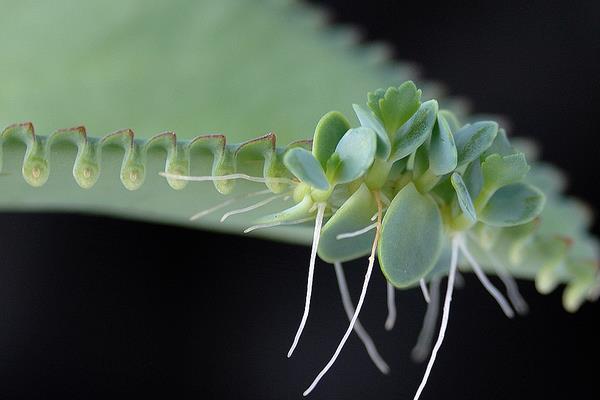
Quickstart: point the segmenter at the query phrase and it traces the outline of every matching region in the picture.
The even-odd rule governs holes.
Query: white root
[[[386,320],[384,326],[387,331],[392,330],[395,324],[397,314],[395,300],[395,288],[391,283],[387,282],[387,302],[388,312]]]
[[[354,326],[354,330],[359,338],[360,338],[369,356],[377,368],[384,374],[389,374],[390,369],[379,353],[372,339],[357,318]],[[351,320],[355,311],[351,299],[347,285],[342,265],[340,262],[335,262],[334,266],[343,306],[349,320]]]
[[[298,183],[293,180],[288,178],[279,178],[277,177],[269,178],[250,176],[246,174],[237,173],[219,176],[193,176],[174,174],[163,172],[159,172],[159,175],[168,178],[177,180],[201,182],[208,181],[223,181],[241,179],[259,183],[273,183],[294,184]]]
[[[340,353],[355,325],[363,305],[374,264],[377,245],[381,229],[381,216],[382,210],[380,197],[378,192],[374,192],[375,196],[377,200],[378,210],[377,229],[370,255],[369,262],[358,303],[356,309],[348,327],[333,355],[329,361],[302,395],[306,396],[312,392],[319,382],[328,371],[332,367]]]
[[[190,221],[193,221],[203,217],[225,207],[239,200],[246,198],[254,197],[260,195],[272,193],[269,189],[259,191],[242,195],[243,196],[238,196],[228,199],[222,203],[218,204],[213,207],[201,211],[197,213],[190,217]]]
[[[436,277],[431,280],[430,287],[430,301],[428,304],[422,327],[416,344],[411,354],[414,361],[421,362],[425,360],[431,349],[431,343],[439,311],[439,303],[440,279]]]
[[[424,298],[426,302],[426,303],[430,303],[430,295],[424,279],[420,279],[419,284]]]
[[[307,320],[309,312],[310,306],[314,273],[317,252],[326,203],[318,203],[314,231],[309,268],[308,278],[304,312],[298,329],[295,336],[291,347],[288,352],[287,357],[291,357],[297,345]]]
[[[482,284],[488,292],[492,295],[508,318],[514,318],[514,312],[506,299],[498,290],[488,279],[484,272],[467,248],[464,242],[461,237],[458,244],[462,254],[464,255]]]
[[[220,222],[224,222],[228,218],[231,216],[252,211],[268,204],[275,200],[286,196],[286,194],[282,194],[278,195],[275,195],[249,206],[242,208],[230,211],[226,213],[221,217]]]
[[[291,221],[281,221],[269,223],[254,225],[247,228],[242,232],[246,233],[249,233],[255,230],[275,227],[280,226],[290,225],[294,225],[303,223],[308,222],[314,220],[312,219],[314,218],[310,217],[309,218],[305,218]]]
[[[524,299],[519,291],[518,285],[516,281],[509,272],[505,265],[489,250],[486,254],[498,276],[506,287],[508,298],[517,312],[522,315],[526,314],[529,310],[528,304]],[[478,244],[480,248],[482,248],[479,244],[477,239],[473,234],[468,234],[474,243]]]
[[[366,226],[366,227],[356,231],[352,232],[345,233],[339,234],[336,237],[337,240],[351,238],[361,235],[370,231],[375,228],[376,228],[377,224],[373,222],[373,224]]]
[[[451,262],[445,298],[444,303],[442,319],[439,334],[435,344],[422,381],[414,397],[414,400],[418,400],[424,388],[425,387],[435,361],[437,354],[443,342],[448,323],[452,298],[452,294],[454,287],[454,282],[456,273],[458,256],[458,252],[459,238],[455,237],[452,241],[452,251]]]

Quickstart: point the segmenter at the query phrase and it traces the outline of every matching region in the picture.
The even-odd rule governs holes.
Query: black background
[[[63,215],[1,214],[0,219],[0,398],[91,398],[112,394],[249,399],[297,399],[331,355],[347,324],[331,267],[321,263],[317,269],[311,318],[294,358],[284,358],[302,312],[309,249],[305,248],[170,227],[85,216]],[[452,92],[473,99],[474,111],[500,113],[509,117],[515,133],[537,138],[543,145],[543,157],[567,170],[572,180],[570,191],[596,207],[600,204],[596,187],[599,90],[600,42],[600,2],[591,1],[466,2],[447,4],[370,1],[359,5],[341,1],[317,1],[330,7],[333,21],[358,25],[368,39],[392,43],[397,58],[418,62],[427,78],[444,82]],[[597,328],[592,324],[600,309],[598,304],[587,304],[574,316],[562,310],[559,292],[544,297],[536,293],[531,281],[520,284],[532,310],[527,317],[508,321],[472,275],[467,277],[467,286],[455,294],[447,337],[422,399],[449,398],[472,399],[597,398],[596,363],[600,355]],[[381,376],[371,363],[357,338],[352,336],[337,363],[311,397],[315,399],[412,399],[425,367],[411,362],[409,355],[420,326],[425,305],[418,290],[398,293],[399,320],[393,333],[385,332],[385,284],[376,270],[361,318],[392,368],[391,376]],[[347,277],[356,301],[366,261],[347,264]],[[154,254],[151,260],[141,258],[147,253]]]

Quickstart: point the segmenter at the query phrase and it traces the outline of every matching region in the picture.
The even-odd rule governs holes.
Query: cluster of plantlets
[[[484,270],[496,272],[506,285],[510,300],[517,311],[523,313],[527,310],[512,276],[535,277],[539,291],[548,292],[561,282],[567,283],[564,298],[565,307],[572,312],[587,298],[593,300],[598,296],[599,286],[596,241],[586,233],[587,217],[570,219],[582,213],[581,205],[560,198],[560,178],[547,166],[529,178],[530,167],[524,154],[511,145],[504,130],[491,120],[462,125],[450,111],[438,109],[436,100],[421,102],[421,92],[410,80],[400,86],[368,93],[367,109],[353,105],[360,126],[353,128],[342,114],[334,111],[323,116],[316,126],[311,149],[299,146],[287,149],[281,160],[293,179],[282,192],[289,190],[296,205],[263,218],[252,229],[315,221],[304,313],[289,352],[290,357],[298,343],[308,317],[316,256],[334,264],[350,323],[332,358],[304,393],[308,395],[333,364],[353,329],[357,331],[377,367],[386,374],[388,369],[358,319],[376,257],[388,284],[389,315],[385,328],[392,329],[395,320],[394,290],[420,286],[430,306],[414,357],[421,360],[428,353],[437,313],[437,301],[440,278],[447,275],[448,279],[440,331],[415,400],[424,388],[446,330],[458,265],[472,269],[509,318],[514,315],[511,305],[486,277]],[[341,263],[369,255],[369,263],[356,310],[349,300]],[[540,217],[547,197],[554,215],[546,225]],[[265,182],[289,176],[280,167],[277,174],[265,175]],[[205,180],[217,177],[187,177],[164,174],[171,179]],[[559,233],[554,230],[564,224],[570,226]],[[532,183],[538,183],[548,192],[548,196]],[[436,301],[430,301],[428,282]]]
[[[595,300],[600,290],[596,241],[586,233],[591,216],[576,202],[562,196],[563,180],[550,166],[534,164],[532,171],[524,153],[515,148],[495,122],[483,120],[462,125],[451,111],[440,109],[436,100],[421,102],[421,92],[410,80],[399,86],[369,93],[367,107],[353,106],[360,125],[354,128],[340,112],[329,112],[319,120],[312,140],[297,141],[284,148],[276,147],[274,133],[239,144],[227,144],[224,135],[204,135],[183,143],[172,133],[159,134],[146,141],[137,139],[129,129],[98,138],[88,137],[83,128],[64,129],[47,137],[35,135],[32,124],[15,124],[0,133],[0,151],[5,140],[18,140],[27,146],[21,172],[27,182],[35,187],[45,184],[50,172],[49,156],[52,144],[67,140],[78,147],[72,174],[81,188],[92,188],[99,176],[103,146],[118,145],[125,150],[120,176],[124,186],[133,191],[144,183],[147,153],[157,146],[167,153],[164,175],[173,189],[182,189],[188,181],[213,181],[220,194],[231,194],[237,178],[265,184],[268,189],[240,196],[246,198],[272,193],[272,196],[244,208],[229,211],[221,218],[254,210],[281,198],[293,201],[291,208],[261,218],[247,231],[315,221],[304,314],[287,357],[295,350],[308,318],[316,257],[334,264],[349,325],[331,359],[304,394],[308,395],[332,366],[353,329],[359,335],[377,367],[386,374],[389,369],[358,319],[376,258],[387,281],[389,314],[385,327],[392,330],[395,319],[394,290],[420,286],[429,304],[414,358],[422,361],[429,353],[437,318],[440,279],[448,277],[440,330],[416,398],[420,397],[444,337],[458,268],[473,271],[509,317],[527,309],[512,277],[535,278],[539,291],[546,292],[565,282],[564,306],[574,312],[585,299]],[[349,297],[341,263],[368,255],[369,261],[359,300],[355,308]],[[191,156],[201,152],[212,155],[212,173],[208,176],[190,175]],[[488,280],[484,272],[496,273],[506,285],[510,303]],[[235,202],[238,195],[192,217],[197,219]],[[262,176],[257,176],[257,162],[262,162]]]

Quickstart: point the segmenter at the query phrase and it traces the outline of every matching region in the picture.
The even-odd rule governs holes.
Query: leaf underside
[[[388,87],[416,77],[412,68],[386,61],[377,47],[358,47],[352,40],[353,30],[324,27],[320,12],[303,4],[278,1],[244,2],[229,0],[159,2],[155,1],[123,0],[118,13],[101,1],[74,2],[59,0],[54,2],[12,2],[4,4],[0,19],[0,37],[12,39],[0,41],[0,53],[4,55],[0,68],[0,129],[17,122],[32,121],[38,135],[47,135],[60,128],[85,125],[90,137],[100,137],[122,128],[131,128],[138,139],[147,139],[162,131],[175,131],[180,141],[207,134],[225,134],[229,143],[238,143],[273,131],[281,145],[310,137],[323,110],[338,109],[346,115],[352,114],[351,104],[363,101],[364,93],[375,87]],[[148,156],[145,183],[136,191],[126,191],[118,177],[124,151],[117,147],[103,149],[99,181],[90,189],[83,190],[73,181],[72,170],[77,147],[67,144],[52,145],[49,182],[38,188],[29,187],[21,173],[25,145],[11,140],[2,144],[2,173],[0,177],[0,211],[60,211],[93,213],[240,233],[259,216],[286,208],[276,200],[256,213],[232,217],[223,224],[218,224],[219,212],[190,223],[189,217],[224,200],[210,182],[190,183],[184,190],[174,191],[157,172],[164,171],[165,153],[158,151]],[[266,230],[255,234],[293,242],[309,242],[311,229],[309,224],[303,228],[279,228],[274,232]],[[192,174],[210,175],[211,158],[193,160]],[[237,182],[234,195],[265,189],[262,184]],[[240,167],[262,176],[261,168],[252,164]]]

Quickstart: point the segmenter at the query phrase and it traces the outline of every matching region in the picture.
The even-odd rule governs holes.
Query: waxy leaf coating
[[[317,124],[313,138],[313,143],[312,152],[315,157],[320,163],[324,169],[328,160],[334,152],[339,141],[350,128],[350,125],[344,115],[337,111],[333,111],[324,115]]]
[[[455,133],[454,138],[458,154],[458,165],[460,166],[471,162],[483,154],[492,144],[497,134],[498,128],[498,124],[490,121],[479,121],[481,122],[476,122],[471,125],[466,125]]]
[[[364,183],[344,202],[344,203],[327,222],[322,229],[319,245],[318,254],[324,261],[331,262],[338,261],[342,262],[358,258],[368,254],[371,250],[375,234],[375,229],[354,237],[338,239],[337,236],[341,234],[355,232],[373,224],[371,218],[377,211],[377,206],[373,195]]]
[[[454,172],[451,177],[451,182],[456,192],[459,206],[462,212],[473,222],[477,221],[477,217],[474,205],[468,190],[460,174]]]
[[[376,115],[354,103],[353,107],[358,119],[359,119],[361,126],[372,129],[377,135],[377,157],[385,160],[388,158],[391,151],[391,143],[388,134]]]
[[[482,211],[479,215],[479,220],[489,225],[505,227],[523,224],[532,220],[540,214],[544,206],[545,198],[542,192],[538,189],[530,185],[523,183],[515,183],[503,187],[495,192]]]
[[[293,148],[286,153],[284,157],[284,164],[297,178],[313,187],[321,190],[325,190],[329,189],[329,184],[322,167],[310,151],[301,148]]]
[[[421,106],[406,123],[402,125],[395,135],[393,142],[391,160],[394,161],[404,158],[412,153],[427,140],[434,126],[438,109],[438,104],[436,100],[431,100],[423,103]]]
[[[440,176],[451,172],[457,167],[457,151],[452,132],[450,126],[447,121],[441,113],[438,113],[436,122],[431,135],[429,150],[429,167],[434,174]]]
[[[438,260],[443,241],[443,232],[442,219],[437,204],[427,195],[423,195],[416,190],[414,184],[410,183],[397,194],[391,203],[384,217],[378,251],[379,260],[382,271],[389,282],[400,288],[407,287],[415,284],[432,270]]]
[[[376,134],[372,129],[363,127],[350,129],[342,138],[337,145],[335,152],[339,157],[340,161],[340,165],[335,176],[335,183],[344,184],[352,181],[362,176],[369,168],[374,161],[377,144]]]

